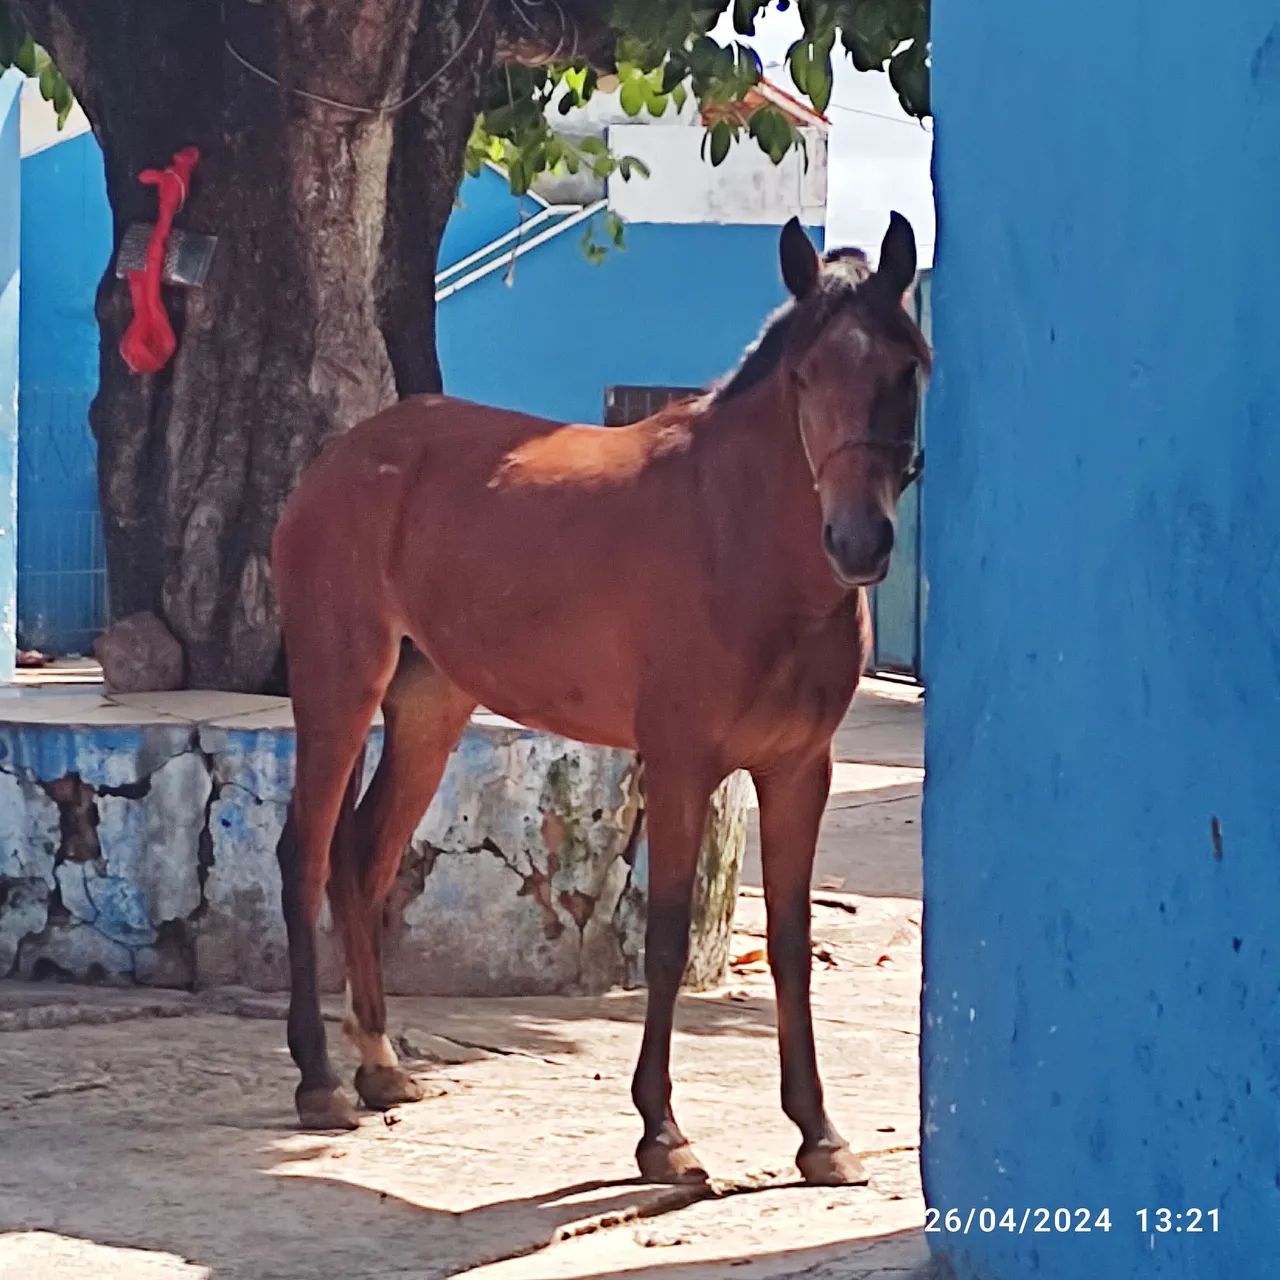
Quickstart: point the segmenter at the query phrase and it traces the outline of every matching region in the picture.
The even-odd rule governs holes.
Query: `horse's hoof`
[[[688,1141],[672,1147],[656,1142],[639,1146],[636,1152],[637,1163],[643,1179],[648,1182],[672,1184],[699,1184],[708,1181],[708,1176]]]
[[[399,1104],[421,1101],[425,1096],[422,1088],[409,1072],[398,1066],[371,1066],[361,1065],[356,1072],[354,1080],[355,1087],[364,1105],[373,1110],[384,1110]]]
[[[297,1113],[300,1127],[308,1130],[354,1130],[360,1125],[356,1111],[340,1088],[324,1086],[310,1089],[298,1088],[295,1097]]]
[[[845,1146],[832,1147],[818,1147],[808,1151],[802,1149],[797,1158],[797,1166],[807,1184],[817,1186],[860,1186],[869,1184],[869,1176],[860,1160]]]

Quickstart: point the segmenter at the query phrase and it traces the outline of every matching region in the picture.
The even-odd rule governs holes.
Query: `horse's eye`
[[[917,385],[917,367],[913,364],[907,367],[899,376],[899,390],[905,394],[908,394],[915,390]]]

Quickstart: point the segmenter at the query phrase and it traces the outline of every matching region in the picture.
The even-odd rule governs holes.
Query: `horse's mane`
[[[823,269],[813,292],[801,302],[788,299],[769,316],[756,340],[748,347],[736,368],[709,388],[712,402],[724,402],[759,384],[777,367],[793,338],[806,331],[809,336],[816,335],[838,310],[854,301],[861,289],[873,276],[867,254],[856,248],[842,246],[823,255]],[[890,307],[876,307],[877,315],[896,337],[911,346],[927,370],[932,356],[923,336],[907,314],[895,303]]]

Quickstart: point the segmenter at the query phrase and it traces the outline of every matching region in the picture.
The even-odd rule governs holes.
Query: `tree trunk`
[[[127,286],[109,272],[100,287],[101,381],[90,419],[99,445],[100,490],[113,614],[154,611],[185,650],[187,687],[251,690],[264,688],[277,664],[280,640],[269,569],[269,542],[281,505],[324,442],[404,394],[440,389],[434,346],[434,279],[438,244],[454,198],[464,148],[494,48],[493,14],[476,0],[227,0],[224,11],[210,0],[18,0],[23,15],[73,85],[103,148],[117,245],[128,224],[155,218],[155,193],[136,182],[139,169],[165,166],[178,148],[195,143],[202,155],[179,226],[219,236],[211,277],[201,289],[164,292],[179,344],[174,361],[153,377],[130,374],[116,348],[131,315]],[[362,111],[317,102],[296,90],[363,107],[398,103],[426,83],[426,89],[398,111]],[[227,50],[226,41],[270,78],[248,69]]]

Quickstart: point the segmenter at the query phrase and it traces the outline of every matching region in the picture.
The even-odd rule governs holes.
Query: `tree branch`
[[[435,279],[440,241],[454,202],[466,141],[476,116],[483,81],[491,66],[495,22],[487,12],[481,27],[423,96],[396,116],[387,198],[376,285],[378,322],[384,337],[400,397],[440,390],[442,385],[435,344]],[[439,12],[433,21],[420,27],[414,37],[407,82],[424,84],[462,45],[476,24],[474,5],[454,1],[447,21]]]
[[[534,66],[556,63],[586,63],[602,75],[616,70],[616,35],[608,21],[608,7],[595,0],[539,0],[538,4],[523,0],[495,0],[497,7],[497,29],[495,43],[495,58],[498,62]]]

